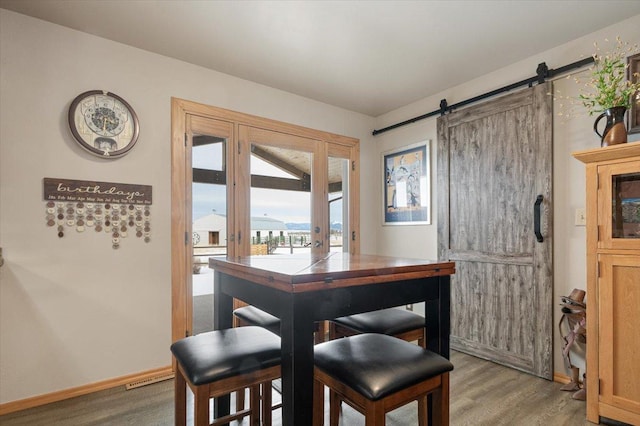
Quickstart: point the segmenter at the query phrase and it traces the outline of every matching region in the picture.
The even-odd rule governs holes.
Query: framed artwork
[[[628,121],[627,125],[628,133],[640,133],[640,99],[634,97],[631,103],[631,107],[628,113]],[[628,62],[627,77],[629,81],[636,82],[639,78],[633,75],[636,73],[640,73],[640,54],[631,55],[627,60]]]
[[[430,141],[425,141],[399,149],[382,153],[383,185],[383,225],[407,225],[430,224],[430,157],[429,153]]]

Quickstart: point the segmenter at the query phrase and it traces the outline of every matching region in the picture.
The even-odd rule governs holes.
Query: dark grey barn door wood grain
[[[455,349],[552,380],[552,320],[553,316],[552,289],[552,115],[551,82],[540,85],[438,118],[438,233],[439,259],[456,260],[456,274],[452,277],[451,320],[451,348]],[[544,197],[540,209],[542,242],[538,242],[534,232],[534,205],[539,194]]]

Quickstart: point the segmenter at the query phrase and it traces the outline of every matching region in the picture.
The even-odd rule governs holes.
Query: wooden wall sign
[[[44,178],[44,199],[49,200],[72,201],[81,201],[103,203],[119,203],[152,205],[152,187],[148,185],[142,185],[102,182],[73,180],[53,178]]]
[[[62,238],[66,228],[74,228],[78,232],[83,232],[90,227],[96,232],[104,232],[110,234],[112,239],[112,246],[115,250],[120,247],[121,238],[126,238],[130,233],[134,233],[136,237],[143,238],[146,243],[150,242],[151,221],[152,187],[148,185],[143,185],[63,179],[57,178],[43,178],[43,196],[46,203],[46,225],[52,227],[57,225],[58,237]]]

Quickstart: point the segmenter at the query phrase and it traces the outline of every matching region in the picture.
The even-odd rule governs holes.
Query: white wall
[[[553,188],[554,198],[554,304],[560,301],[559,297],[570,293],[573,288],[586,289],[586,241],[585,226],[574,226],[575,209],[585,207],[585,166],[571,156],[571,152],[600,147],[599,138],[592,132],[594,117],[590,117],[584,109],[578,108],[570,119],[555,115],[553,132],[554,142]],[[544,61],[551,70],[593,55],[593,42],[598,42],[600,46],[607,45],[605,39],[614,40],[618,36],[630,43],[640,43],[640,14],[617,24],[479,78],[376,118],[377,129],[425,114],[439,108],[440,99],[446,99],[450,105],[515,82],[534,76],[538,64]],[[420,226],[381,226],[381,211],[378,225],[378,254],[437,258],[437,205],[432,201],[432,224]],[[381,152],[425,140],[431,140],[432,170],[432,200],[437,200],[436,176],[437,168],[435,157],[437,146],[436,116],[374,137],[378,159]],[[557,334],[557,323],[559,319],[559,305],[554,316],[554,371],[566,375],[561,354],[561,338]],[[563,95],[578,96],[578,88],[573,80],[563,77],[554,82],[555,89],[560,90]],[[581,348],[577,348],[577,354],[572,356],[572,361],[583,369],[584,358]],[[376,187],[376,206],[381,205],[381,191]],[[640,134],[629,135],[629,141],[640,141]],[[562,111],[557,100],[554,104],[555,113]],[[382,183],[381,171],[379,166],[375,172]],[[580,75],[589,74],[585,68]]]
[[[366,153],[371,145],[372,118],[52,24],[0,9],[0,243],[6,263],[0,269],[0,404],[170,365],[171,302],[170,265],[170,98],[176,97],[359,138]],[[46,226],[42,179],[46,177],[142,184],[153,186],[152,239],[149,245],[134,237],[125,238],[118,250],[113,249],[106,233],[68,231],[60,240],[55,229]],[[140,119],[140,138],[131,152],[120,160],[106,161],[86,153],[72,140],[65,120],[69,104],[81,91],[102,88],[124,97],[135,109]],[[363,204],[373,204],[374,182],[363,181]],[[362,247],[375,247],[375,234],[364,234]],[[373,229],[373,220],[363,217],[362,229]]]

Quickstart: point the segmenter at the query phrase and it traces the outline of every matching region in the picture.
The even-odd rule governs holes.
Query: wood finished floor
[[[455,367],[451,375],[451,425],[516,425],[565,426],[590,425],[585,419],[585,402],[570,399],[571,393],[560,391],[560,384],[533,377],[524,373],[461,353],[452,352],[452,361]],[[116,388],[6,415],[0,417],[0,426],[24,426],[51,425],[55,426],[116,425],[156,426],[173,425],[173,381],[167,381],[128,391],[123,388]],[[417,424],[416,413],[417,405],[414,403],[389,413],[387,419],[387,426],[411,426]],[[364,426],[364,418],[346,406],[343,410],[344,419],[340,423],[344,426]],[[280,409],[274,413],[274,426],[280,425]]]

